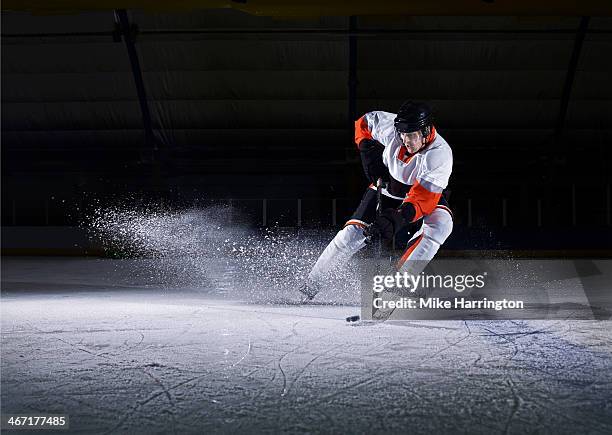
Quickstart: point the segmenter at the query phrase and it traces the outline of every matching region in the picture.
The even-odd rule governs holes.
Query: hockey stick
[[[389,311],[383,308],[376,308],[374,304],[374,299],[376,296],[372,288],[372,302],[371,321],[365,323],[373,323],[386,322],[396,309],[394,308]],[[388,270],[382,267],[384,263],[383,254],[383,239],[379,236],[377,242],[375,254],[376,258],[376,265],[375,270],[376,275],[380,275]],[[378,220],[382,212],[382,189],[386,186],[380,178],[377,181],[377,204],[376,215]],[[391,240],[391,245],[392,253],[395,249],[395,233]],[[391,255],[388,259],[390,263],[392,260]]]
[[[382,209],[382,194],[383,182],[382,178],[378,178],[376,182],[376,197],[377,201],[376,208],[376,218],[379,219]],[[380,272],[381,268],[382,254],[382,238],[378,237],[376,244],[375,250],[376,274]],[[360,315],[355,315],[345,318],[348,323],[360,321]],[[374,304],[372,302],[372,317],[378,309],[374,308]]]
[[[377,221],[380,216],[382,211],[382,194],[383,182],[382,178],[378,178],[376,184],[377,202],[376,211],[376,215]],[[381,270],[382,254],[382,237],[379,236],[377,241],[375,253],[376,269],[377,276]],[[372,299],[372,319],[374,319],[374,315],[378,310],[375,306]],[[373,298],[375,296],[373,293]]]

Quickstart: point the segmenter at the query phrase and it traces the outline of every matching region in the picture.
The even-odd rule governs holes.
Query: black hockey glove
[[[364,229],[363,233],[366,238],[365,243],[370,244],[379,238],[387,241],[392,240],[395,235],[400,229],[404,223],[404,221],[400,211],[393,208],[389,208],[382,211],[381,213],[373,223]]]
[[[389,180],[389,175],[387,167],[383,163],[382,155],[384,150],[384,146],[376,140],[370,139],[365,139],[360,142],[359,147],[362,164],[366,178],[374,184],[378,178],[382,178],[384,182]]]

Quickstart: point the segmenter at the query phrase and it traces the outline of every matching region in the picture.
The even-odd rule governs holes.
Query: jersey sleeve
[[[365,129],[370,137],[367,138],[377,141],[386,147],[392,142],[395,136],[394,120],[397,114],[381,111],[372,111],[365,114],[358,122],[360,122],[361,131],[365,133]],[[356,138],[357,136],[357,127],[356,129]]]
[[[355,123],[355,129],[354,142],[359,150],[360,143],[364,140],[373,138],[371,131],[366,119],[366,114],[358,119]]]

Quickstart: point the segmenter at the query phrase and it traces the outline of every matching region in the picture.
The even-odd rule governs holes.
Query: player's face
[[[400,138],[404,145],[407,149],[410,154],[413,154],[417,152],[422,148],[423,144],[423,137],[420,131],[416,131],[414,132],[410,132],[408,133],[404,132],[400,132]]]

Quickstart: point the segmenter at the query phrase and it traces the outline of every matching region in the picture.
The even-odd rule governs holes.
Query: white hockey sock
[[[316,282],[320,282],[333,270],[343,265],[358,251],[365,246],[365,238],[362,227],[354,225],[348,225],[338,232],[319,257],[308,276],[309,279]]]

